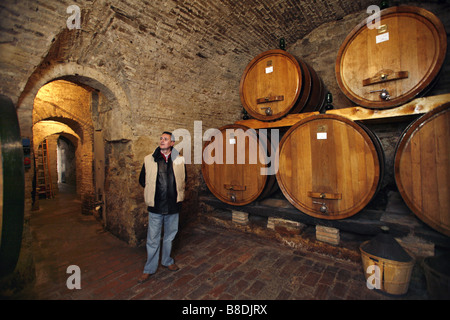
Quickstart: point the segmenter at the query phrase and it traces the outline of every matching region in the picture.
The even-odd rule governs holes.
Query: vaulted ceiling
[[[143,32],[157,33],[158,28],[169,30],[176,26],[178,30],[178,34],[196,41],[203,40],[205,47],[218,41],[235,42],[238,52],[246,52],[245,47],[259,48],[257,50],[266,50],[268,46],[272,48],[278,47],[279,38],[284,38],[288,45],[296,42],[317,27],[324,23],[341,19],[348,14],[367,9],[370,4],[380,5],[382,1],[364,0],[357,1],[349,0],[220,0],[203,0],[187,1],[181,0],[165,1],[163,6],[159,2],[152,2],[142,1],[140,6],[132,5],[132,0],[124,1],[112,2],[109,8],[115,12],[115,17],[135,24]],[[406,1],[391,1],[392,4],[397,4]]]
[[[345,15],[362,10],[373,4],[373,0],[350,1],[346,0],[275,0],[223,0],[219,6],[209,6],[205,0],[204,9],[210,20],[208,24],[215,27],[217,33],[234,39],[245,38],[254,35],[258,35],[258,40],[262,43],[278,43],[279,38],[285,37],[287,44],[291,44],[302,38],[318,26],[326,22],[343,18]],[[173,9],[179,12],[181,18],[188,12],[195,12],[197,6],[186,0]],[[194,23],[198,21],[194,16],[193,18]]]

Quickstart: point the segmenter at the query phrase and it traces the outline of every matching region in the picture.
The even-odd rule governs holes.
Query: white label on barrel
[[[273,71],[273,66],[269,66],[271,67],[266,67],[265,70],[266,75],[268,73],[272,73]]]
[[[387,32],[376,36],[376,42],[377,44],[383,42],[388,41],[389,39],[389,32]]]
[[[327,139],[327,132],[318,132],[317,134],[317,138],[318,140],[323,139]]]

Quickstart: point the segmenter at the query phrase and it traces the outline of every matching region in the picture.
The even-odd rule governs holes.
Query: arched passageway
[[[33,111],[33,143],[35,158],[36,182],[35,199],[52,197],[58,195],[58,183],[67,183],[67,177],[71,186],[76,186],[76,195],[81,198],[82,206],[82,212],[86,214],[94,213],[100,199],[104,199],[102,192],[103,188],[96,188],[94,148],[94,128],[92,110],[92,94],[99,95],[93,88],[64,80],[55,80],[41,87],[35,97]],[[103,147],[102,143],[97,143],[96,147]],[[95,153],[104,155],[104,150]],[[98,159],[98,162],[104,163],[104,159]],[[99,172],[104,171],[104,167],[97,170]]]

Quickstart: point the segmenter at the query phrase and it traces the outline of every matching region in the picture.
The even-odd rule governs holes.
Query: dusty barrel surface
[[[302,212],[318,218],[334,220],[349,217],[357,213],[367,205],[379,189],[380,183],[384,169],[384,155],[378,140],[374,135],[360,125],[342,116],[323,114],[302,119],[284,135],[280,142],[278,171],[276,176],[280,188],[289,202]]]
[[[290,113],[309,112],[318,110],[323,105],[325,94],[325,90],[322,81],[318,76],[312,67],[308,65],[303,61],[282,50],[269,50],[258,55],[249,63],[243,73],[240,83],[240,96],[243,106],[251,116],[259,120],[265,121],[276,120]]]
[[[18,261],[22,242],[22,238],[24,219],[24,193],[25,189],[24,172],[24,156],[19,124],[15,107],[11,100],[6,96],[0,95],[0,163],[1,194],[0,199],[0,276],[3,276],[14,271]]]
[[[449,138],[450,126],[450,102],[442,105],[422,116],[406,128],[397,146],[394,165],[395,180],[400,193],[406,204],[417,217],[434,229],[450,237],[450,142]]]
[[[433,13],[421,8],[409,6],[399,6],[386,9],[380,11],[380,20],[378,28],[372,26],[372,21],[365,19],[351,31],[342,44],[338,53],[335,67],[336,79],[343,93],[357,105],[377,109],[389,108],[401,105],[427,92],[435,82],[445,59],[447,44],[447,37],[445,29],[442,23]]]
[[[255,130],[242,125],[232,124],[219,128],[217,132],[219,134],[213,136],[209,142],[205,143],[203,150],[202,173],[206,184],[209,190],[221,201],[232,205],[241,206],[269,195],[276,190],[276,180],[274,175],[268,175],[264,174],[270,162],[270,139],[264,134]]]

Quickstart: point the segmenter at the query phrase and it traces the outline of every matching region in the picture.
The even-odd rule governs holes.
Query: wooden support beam
[[[268,217],[274,217],[299,222],[308,225],[320,225],[337,228],[343,231],[354,232],[359,234],[372,235],[377,235],[380,231],[380,227],[384,225],[389,225],[391,234],[398,236],[405,236],[409,233],[409,229],[403,226],[399,226],[395,224],[380,222],[381,212],[370,210],[362,210],[365,211],[347,219],[339,220],[325,220],[316,218],[305,214],[299,211],[292,206],[288,205],[280,207],[273,207],[266,204],[270,202],[265,201],[266,205],[258,202],[255,202],[248,205],[239,207],[239,211],[259,216]],[[201,196],[199,200],[215,208],[233,210],[237,210],[234,206],[224,203],[212,196]]]
[[[370,109],[357,106],[357,107],[329,110],[326,114],[334,114],[343,116],[352,120],[361,120],[359,121],[391,118],[422,114],[426,113],[447,102],[450,102],[450,93],[434,96],[417,98],[405,104],[395,108],[385,109]]]
[[[329,110],[325,114],[334,114],[343,116],[354,121],[367,121],[371,120],[388,121],[402,117],[423,114],[447,102],[450,102],[450,93],[446,94],[417,98],[401,106],[388,109],[371,109],[358,106],[353,107]],[[236,121],[236,124],[240,124],[255,129],[276,128],[293,126],[296,123],[310,116],[319,114],[319,112],[306,113],[290,114],[278,120],[269,122],[253,119]]]
[[[236,124],[240,124],[255,129],[277,128],[280,127],[288,127],[293,125],[303,119],[308,117],[312,115],[318,115],[320,112],[310,112],[308,113],[303,113],[289,114],[279,120],[273,121],[261,121],[256,119],[242,120],[236,122]]]
[[[402,238],[408,236],[412,231],[415,236],[432,242],[444,248],[450,248],[450,238],[431,229],[423,223],[413,227],[407,217],[402,222],[402,216],[398,215],[394,218],[387,221],[383,217],[387,215],[392,216],[392,213],[387,213],[383,211],[365,208],[360,212],[353,216],[345,219],[335,220],[328,220],[316,218],[303,213],[295,208],[286,199],[277,199],[269,198],[262,201],[256,201],[247,205],[238,207],[222,202],[212,195],[200,195],[199,201],[216,209],[245,212],[251,215],[262,217],[271,217],[294,221],[307,225],[314,226],[319,225],[338,229],[342,232],[346,232],[368,236],[374,236],[380,233],[381,226],[388,226],[391,235],[397,238]],[[411,216],[415,219],[412,213]]]

